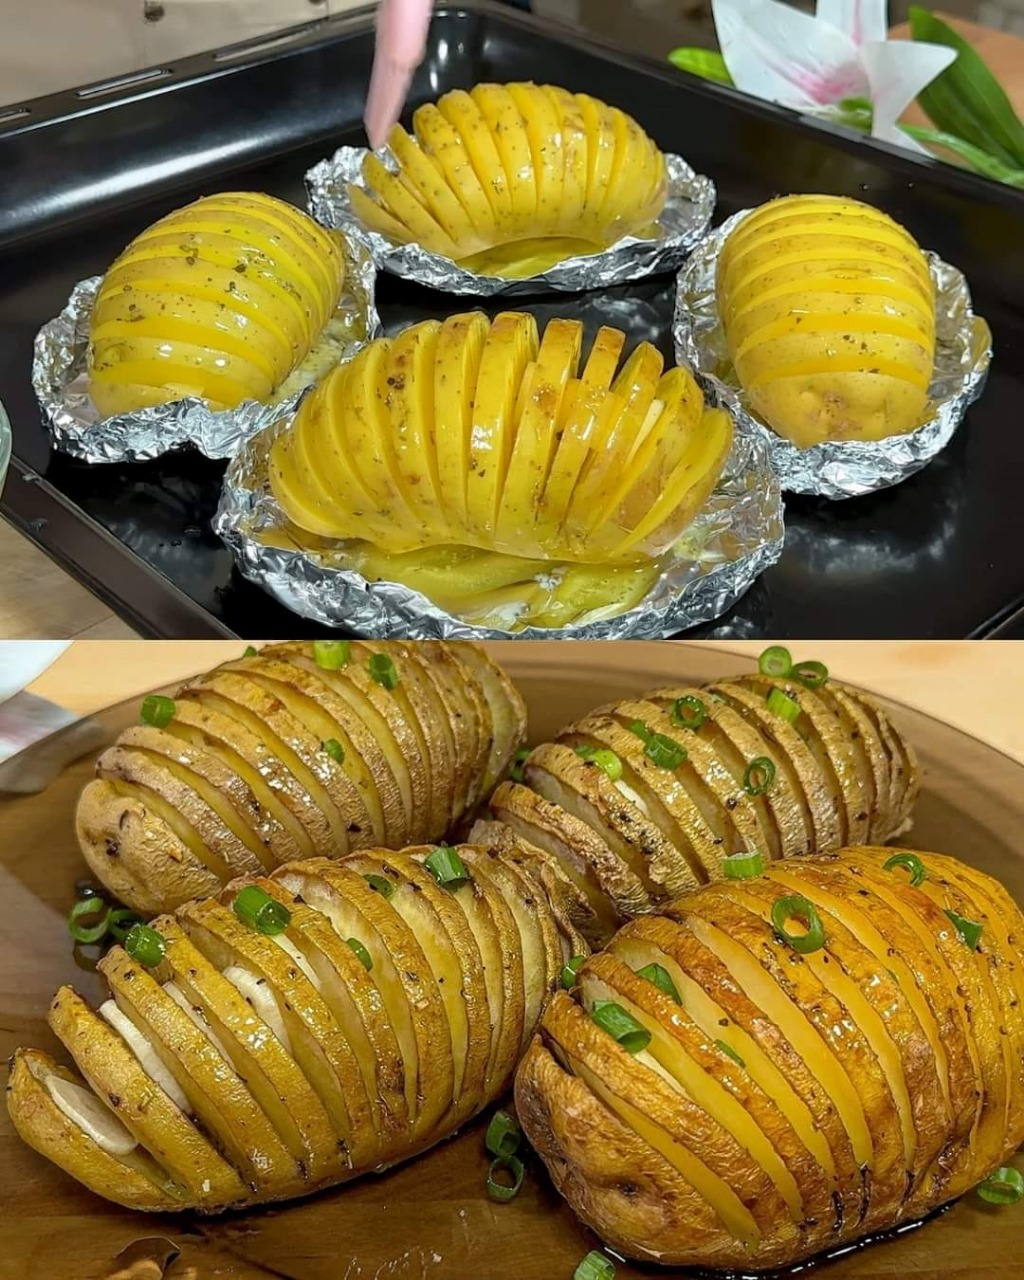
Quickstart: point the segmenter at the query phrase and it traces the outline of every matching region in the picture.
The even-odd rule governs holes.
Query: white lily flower
[[[810,114],[835,117],[841,114],[839,104],[846,99],[868,99],[873,107],[872,136],[928,154],[896,124],[908,105],[957,57],[954,49],[921,42],[887,40],[887,0],[819,0],[813,17],[777,0],[712,0],[712,8],[723,59],[738,90]]]

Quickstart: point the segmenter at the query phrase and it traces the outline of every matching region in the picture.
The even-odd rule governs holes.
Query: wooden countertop
[[[796,659],[818,658],[837,676],[913,706],[982,739],[1024,763],[1024,642],[983,643],[966,641],[937,642],[794,642],[791,646]],[[227,641],[75,642],[30,690],[84,715],[159,685],[174,682],[238,654],[239,644]],[[730,649],[752,662],[765,646],[759,642],[714,642],[714,647]]]

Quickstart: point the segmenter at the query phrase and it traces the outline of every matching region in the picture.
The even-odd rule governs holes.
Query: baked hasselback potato
[[[470,92],[455,90],[416,110],[413,117],[414,137],[396,125],[388,142],[394,168],[371,152],[363,163],[363,184],[350,186],[353,209],[366,225],[400,244],[412,243],[462,263],[468,269],[508,275],[531,275],[575,254],[597,252],[629,234],[643,234],[659,218],[668,196],[664,156],[633,118],[587,95],[529,83],[479,84]]]
[[[95,1012],[70,986],[59,990],[48,1018],[81,1074],[64,1069],[43,1052],[22,1048],[14,1057],[7,1093],[9,1111],[21,1138],[93,1190],[125,1206],[145,1210],[218,1210],[299,1196],[403,1160],[450,1135],[504,1090],[567,960],[583,945],[542,891],[527,853],[462,846],[452,849],[367,850],[339,860],[311,859],[249,881],[234,881],[215,899],[189,903],[136,929],[99,963],[111,995]]]
[[[732,440],[731,420],[723,410],[707,409],[692,374],[681,368],[665,369],[656,348],[641,342],[620,366],[626,335],[603,327],[581,369],[583,327],[579,321],[552,320],[541,337],[531,314],[503,313],[492,322],[479,312],[414,325],[394,339],[379,339],[337,369],[304,401],[292,425],[274,444],[270,470],[273,492],[292,523],[318,537],[366,541],[384,553],[399,555],[425,547],[466,546],[540,560],[599,564],[647,564],[671,547],[704,504],[723,470]]]
[[[935,354],[935,290],[926,258],[910,234],[882,212],[853,199],[800,194],[771,201],[742,220],[728,236],[720,254],[717,281],[718,305],[732,362],[753,411],[777,433],[802,449],[829,440],[876,440],[914,430],[925,419]]]
[[[128,245],[104,276],[92,311],[89,356],[90,396],[104,418],[192,396],[205,400],[214,410],[231,409],[246,399],[268,400],[315,348],[337,307],[346,272],[338,237],[289,204],[265,194],[225,193],[202,198],[158,220]]]
[[[1024,917],[997,882],[947,856],[857,846],[834,855],[769,863],[763,875],[704,887],[622,928],[606,951],[582,964],[573,993],[556,995],[516,1078],[519,1120],[573,1209],[613,1247],[630,1256],[675,1265],[755,1271],[795,1264],[823,1251],[918,1218],[968,1190],[1005,1163],[1024,1139],[1024,976],[1019,953]]]
[[[620,923],[724,874],[726,858],[757,850],[769,859],[833,850],[853,841],[886,842],[906,830],[919,785],[915,755],[882,708],[864,693],[831,679],[815,688],[760,672],[703,686],[658,689],[645,697],[603,706],[532,751],[522,768],[524,782],[505,781],[489,802],[493,817],[556,860],[588,904],[578,920],[592,942],[599,946]],[[492,823],[475,828],[493,835]]]
[[[75,817],[78,840],[92,871],[117,898],[143,912],[169,911],[188,899],[216,894],[234,876],[267,873],[282,863],[314,856],[336,856],[372,846],[392,847],[441,838],[502,777],[525,732],[525,709],[511,682],[481,648],[465,643],[328,641],[274,644],[225,664],[186,683],[173,699],[158,700],[149,720],[125,731],[97,762],[97,777],[84,788]]]

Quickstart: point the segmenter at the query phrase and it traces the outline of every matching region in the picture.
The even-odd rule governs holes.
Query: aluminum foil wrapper
[[[77,284],[61,314],[43,326],[35,338],[32,378],[36,395],[56,449],[92,464],[147,461],[190,444],[212,459],[232,458],[244,442],[281,417],[292,414],[307,390],[338,362],[350,357],[382,331],[375,300],[376,263],[360,242],[345,242],[346,282],[334,316],[314,349],[290,375],[269,402],[245,401],[233,410],[213,411],[203,400],[193,397],[103,419],[89,396],[87,365],[91,312],[103,277],[92,277]]]
[[[298,615],[363,637],[415,639],[660,639],[714,619],[727,612],[763,572],[780,558],[784,539],[782,496],[762,436],[739,427],[721,481],[698,517],[667,556],[659,580],[640,605],[616,616],[590,619],[558,630],[518,625],[513,610],[483,625],[445,612],[420,593],[395,582],[369,582],[351,567],[351,544],[313,540],[304,546],[272,497],[268,480],[269,453],[275,439],[289,424],[281,420],[247,443],[229,466],[213,526],[232,551],[240,572]],[[545,571],[548,586],[557,582],[558,565]]]
[[[601,253],[567,259],[542,273],[520,279],[474,274],[450,259],[415,245],[401,245],[365,227],[353,212],[348,192],[349,183],[364,186],[361,169],[367,152],[364,148],[344,147],[305,174],[310,213],[323,225],[338,229],[364,244],[383,270],[434,289],[463,296],[530,295],[546,292],[581,292],[635,281],[651,275],[676,271],[710,226],[717,195],[712,179],[696,173],[680,156],[666,155],[670,192],[655,238],[625,237]],[[377,153],[394,170],[398,166],[386,148]]]
[[[878,441],[833,441],[802,450],[780,437],[752,415],[729,358],[723,326],[718,313],[715,284],[719,255],[728,235],[753,210],[743,210],[712,231],[696,249],[678,276],[674,325],[677,361],[694,368],[710,401],[731,410],[742,423],[763,438],[784,491],[836,499],[859,496],[896,485],[923,468],[948,444],[970,405],[982,392],[992,356],[992,337],[987,323],[972,312],[969,288],[962,273],[930,252],[925,253],[936,288],[936,357],[930,393],[932,413],[928,421],[911,432]]]

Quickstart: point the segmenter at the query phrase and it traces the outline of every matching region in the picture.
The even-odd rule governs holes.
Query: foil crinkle
[[[153,459],[190,444],[213,460],[233,457],[244,443],[276,420],[292,414],[311,385],[337,363],[349,358],[383,331],[375,302],[376,267],[371,254],[359,242],[343,242],[346,276],[338,307],[315,348],[267,402],[245,401],[232,410],[214,411],[200,398],[191,397],[103,419],[89,395],[87,366],[91,313],[103,277],[92,277],[77,284],[60,315],[43,326],[35,338],[32,382],[55,448],[80,460],[93,463],[141,462]]]
[[[653,238],[627,236],[600,253],[566,259],[544,272],[520,279],[476,274],[445,257],[413,244],[402,245],[366,227],[353,212],[348,192],[349,184],[364,186],[362,168],[367,152],[364,148],[343,147],[305,174],[309,211],[321,223],[363,243],[383,270],[437,290],[465,296],[534,295],[544,292],[579,292],[632,282],[651,275],[676,271],[710,226],[717,196],[713,180],[697,173],[678,155],[665,155],[670,186],[668,199]],[[393,170],[398,166],[386,147],[377,153]]]
[[[698,245],[678,276],[673,330],[677,362],[691,366],[710,401],[731,411],[736,421],[762,438],[784,491],[838,500],[868,494],[900,483],[925,466],[949,443],[970,405],[982,392],[992,358],[992,338],[987,322],[973,313],[969,288],[962,273],[930,251],[925,253],[936,289],[936,355],[930,393],[931,417],[913,431],[877,441],[829,441],[802,450],[772,431],[751,413],[731,363],[716,298],[716,277],[719,257],[728,234],[753,210],[744,210],[727,219]]]
[[[699,515],[665,559],[665,567],[647,598],[628,612],[553,629],[517,625],[514,615],[490,620],[497,625],[485,625],[447,613],[418,592],[395,582],[369,581],[351,568],[346,543],[317,540],[317,547],[303,546],[272,496],[269,483],[269,457],[275,439],[290,425],[282,419],[246,443],[228,468],[213,528],[231,549],[240,572],[291,611],[305,618],[364,637],[411,639],[657,639],[711,621],[726,612],[781,555],[784,537],[782,497],[762,436],[737,425],[733,446],[718,486]]]

